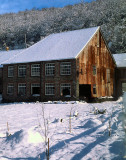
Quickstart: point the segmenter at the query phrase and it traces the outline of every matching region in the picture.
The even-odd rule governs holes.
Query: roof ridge
[[[81,50],[85,47],[92,37],[97,31],[100,27],[98,26],[96,27],[86,28],[77,30],[62,32],[58,33],[54,33],[47,36],[43,39],[39,41],[33,45],[23,51],[22,51],[17,55],[16,55],[9,60],[4,63],[5,64],[19,63],[34,62],[51,60],[68,59],[72,57],[72,58],[76,58],[76,57]]]

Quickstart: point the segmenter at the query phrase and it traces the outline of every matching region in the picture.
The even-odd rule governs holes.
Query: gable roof
[[[3,66],[2,64],[7,62],[7,61],[11,59],[15,56],[19,54],[20,52],[24,50],[25,49],[21,49],[17,50],[13,50],[5,51],[0,51],[0,68],[4,67]]]
[[[76,58],[76,57],[79,53],[86,45],[91,39],[96,32],[98,31],[99,27],[93,27],[91,28],[83,29],[59,33],[53,34],[50,35],[45,38],[32,46],[26,49],[22,52],[16,56],[12,59],[6,62],[2,64],[24,63],[30,62],[45,61],[58,60],[67,59],[71,59]]]
[[[113,54],[113,56],[116,62],[117,67],[126,67],[126,53],[121,53],[119,54]]]

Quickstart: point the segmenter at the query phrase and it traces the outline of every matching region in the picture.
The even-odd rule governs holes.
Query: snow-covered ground
[[[122,98],[121,100],[111,102],[97,103],[90,104],[83,102],[74,102],[74,104],[71,102],[55,102],[53,103],[49,102],[44,104],[42,103],[22,103],[0,104],[0,160],[32,160],[45,159],[45,147],[48,151],[48,144],[45,145],[45,136],[48,140],[49,137],[49,159],[52,160],[117,160],[122,160],[125,156],[124,152],[125,148],[124,143],[125,132],[123,130],[122,123],[123,111],[123,107]],[[71,112],[71,118],[69,117]],[[101,113],[105,111],[102,115]]]

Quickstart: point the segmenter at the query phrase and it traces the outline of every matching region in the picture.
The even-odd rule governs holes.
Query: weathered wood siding
[[[109,96],[113,95],[114,76],[115,64],[112,57],[110,52],[107,47],[105,42],[100,31],[100,29],[92,38],[86,46],[82,51],[77,58],[77,72],[79,72],[79,77],[78,75],[79,83],[80,84],[90,84],[91,86],[91,96],[94,97]],[[107,69],[111,70],[110,71],[110,80],[111,81],[107,80]],[[96,75],[93,75],[93,66],[96,66]],[[93,94],[93,85],[96,85],[96,94]]]

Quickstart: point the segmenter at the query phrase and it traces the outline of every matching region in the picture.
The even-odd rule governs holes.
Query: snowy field
[[[124,115],[124,110],[123,105],[121,97],[118,101],[99,103],[95,103],[91,104],[83,102],[74,102],[74,104],[71,102],[49,102],[45,104],[41,103],[22,103],[0,104],[0,160],[42,160],[46,159],[45,152],[46,149],[48,153],[48,144],[44,141],[48,142],[49,137],[49,159],[52,160],[116,160],[120,160],[125,159],[125,152],[124,154],[125,147],[124,143],[125,132],[123,131],[122,118]]]

